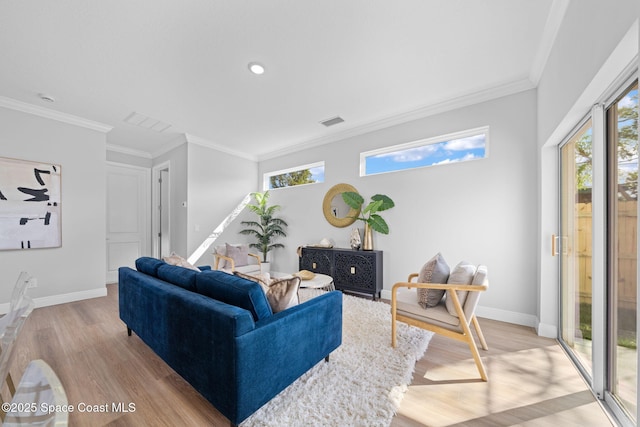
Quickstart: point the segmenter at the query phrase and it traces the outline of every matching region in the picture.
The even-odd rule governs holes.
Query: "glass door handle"
[[[557,250],[557,245],[559,236],[557,236],[554,234],[552,234],[551,237],[551,256],[556,256],[559,254]]]
[[[567,254],[567,236],[557,236],[553,233],[551,236],[551,255],[556,256],[560,254],[565,255]]]

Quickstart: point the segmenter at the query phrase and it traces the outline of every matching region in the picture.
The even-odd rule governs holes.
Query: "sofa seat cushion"
[[[255,321],[270,317],[273,313],[261,286],[257,283],[219,270],[214,270],[210,271],[206,271],[196,274],[195,287],[196,292],[222,302],[242,308],[250,311]]]
[[[157,270],[157,277],[162,280],[183,288],[187,290],[195,292],[196,288],[195,285],[196,277],[199,273],[199,270],[197,271],[179,266],[167,264],[163,264]]]
[[[166,264],[164,261],[155,258],[149,257],[139,257],[135,262],[136,269],[141,272],[150,276],[157,277],[157,271],[159,267]]]

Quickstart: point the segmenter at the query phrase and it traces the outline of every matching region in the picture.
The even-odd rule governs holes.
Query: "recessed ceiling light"
[[[264,74],[265,70],[264,66],[260,64],[255,62],[252,62],[248,64],[248,66],[249,70],[254,74],[259,75]]]

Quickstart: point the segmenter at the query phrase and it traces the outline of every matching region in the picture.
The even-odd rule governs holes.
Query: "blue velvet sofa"
[[[207,270],[200,272],[170,265],[153,258],[144,257],[136,260],[136,270],[126,267],[119,268],[119,313],[130,334],[132,330],[170,366],[218,409],[234,425],[239,424],[320,361],[327,360],[330,353],[340,346],[342,338],[342,293],[330,292],[273,315],[265,294],[257,283],[220,271]]]

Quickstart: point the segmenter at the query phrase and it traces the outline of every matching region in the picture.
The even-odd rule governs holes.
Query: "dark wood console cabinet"
[[[311,271],[315,273],[330,275],[333,279],[336,289],[349,293],[370,295],[374,300],[379,298],[382,287],[383,273],[382,260],[383,251],[364,251],[348,249],[332,248],[304,247],[299,262],[299,269]]]

